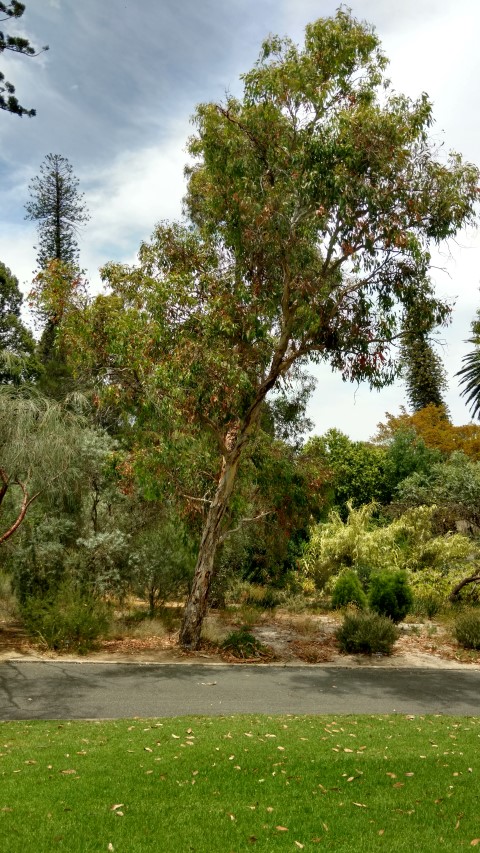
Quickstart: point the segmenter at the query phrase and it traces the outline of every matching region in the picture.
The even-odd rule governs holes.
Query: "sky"
[[[26,0],[26,12],[20,20],[2,24],[7,33],[25,35],[36,48],[48,44],[50,49],[34,58],[2,54],[0,68],[14,85],[21,105],[38,110],[35,118],[19,117],[0,110],[0,258],[18,278],[23,292],[28,292],[35,267],[36,224],[24,220],[29,184],[48,152],[69,158],[92,218],[80,235],[80,259],[94,292],[101,290],[99,267],[111,260],[134,264],[140,241],[148,239],[158,221],[180,218],[184,190],[185,144],[192,131],[190,118],[199,102],[221,101],[227,92],[241,95],[240,73],[250,70],[258,55],[261,43],[270,32],[288,36],[300,44],[306,23],[336,13],[336,0],[75,0]],[[479,82],[480,76],[480,2],[468,0],[350,0],[353,15],[374,25],[390,62],[388,74],[394,88],[414,98],[426,91],[434,105],[435,126],[431,130],[436,143],[460,152],[465,160],[480,164]],[[455,379],[463,355],[472,347],[465,342],[480,301],[480,235],[471,228],[441,247],[433,258],[432,276],[439,294],[455,305],[451,325],[436,334],[438,350],[447,370],[449,385],[447,401],[454,424],[465,424],[471,420]],[[318,381],[308,411],[318,435],[335,426],[357,440],[369,440],[387,411],[395,414],[408,401],[401,381],[379,392],[345,382],[326,365],[312,370]]]

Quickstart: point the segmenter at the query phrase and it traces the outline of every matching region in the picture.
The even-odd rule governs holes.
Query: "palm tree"
[[[470,408],[472,416],[480,419],[480,312],[477,312],[477,319],[472,322],[472,328],[473,336],[466,342],[474,345],[475,349],[465,355],[462,360],[463,365],[460,371],[455,375],[460,376],[461,396],[466,397],[466,403]]]

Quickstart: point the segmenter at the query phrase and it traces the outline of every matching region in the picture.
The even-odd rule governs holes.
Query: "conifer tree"
[[[10,82],[6,80],[4,74],[0,71],[0,109],[21,116],[25,115],[32,117],[36,115],[36,110],[22,107],[15,95],[15,88]],[[36,56],[40,53],[48,50],[48,46],[44,46],[38,53],[26,38],[19,36],[11,36],[0,31],[0,55],[5,51],[17,53],[30,57]],[[14,0],[9,3],[0,2],[0,22],[21,17],[25,10],[25,4]]]
[[[406,385],[407,397],[411,409],[416,412],[432,404],[442,408],[447,412],[444,395],[447,388],[446,373],[441,358],[434,350],[429,337],[430,329],[422,328],[418,321],[408,316],[404,326],[404,332],[401,349],[402,376]]]
[[[44,302],[39,315],[44,326],[37,352],[44,369],[40,384],[41,392],[60,401],[73,389],[73,380],[63,354],[55,343],[61,312],[49,310],[47,301],[38,298],[46,287],[47,291],[60,289],[61,301],[68,300],[68,294],[74,291],[81,275],[78,267],[79,251],[77,240],[78,228],[90,219],[83,195],[78,191],[79,180],[74,176],[72,166],[66,158],[57,154],[48,154],[40,167],[40,173],[30,183],[30,200],[25,206],[27,213],[26,218],[38,222],[38,232],[39,238],[37,260],[40,270],[34,282],[33,303],[37,308]]]
[[[57,154],[48,154],[40,167],[40,173],[30,183],[29,188],[31,200],[24,206],[27,212],[26,219],[37,221],[39,238],[37,261],[40,268],[44,269],[49,261],[54,259],[74,266],[78,264],[79,252],[77,237],[79,227],[90,219],[83,195],[78,190],[79,181],[73,173],[73,168],[67,158]]]

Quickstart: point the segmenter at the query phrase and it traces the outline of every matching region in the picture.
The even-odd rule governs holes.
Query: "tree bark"
[[[230,458],[224,459],[221,474],[215,495],[210,506],[203,531],[191,590],[185,609],[179,640],[182,647],[193,650],[198,648],[200,643],[202,623],[206,613],[209,591],[213,573],[215,556],[222,532],[222,523],[233,490],[241,454],[241,448],[236,447]]]
[[[480,574],[476,574],[471,576],[464,579],[456,585],[449,596],[449,599],[452,603],[457,597],[462,588],[468,584],[478,581],[480,582]]]
[[[17,518],[8,530],[0,536],[0,544],[8,540],[15,532],[21,524],[24,519],[29,507],[36,499],[39,496],[40,492],[38,492],[29,498],[28,494],[25,487],[22,483],[15,481],[14,485],[17,485],[21,488],[23,495],[22,503]]]

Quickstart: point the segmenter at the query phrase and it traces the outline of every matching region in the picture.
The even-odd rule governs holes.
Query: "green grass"
[[[253,717],[189,718],[103,722],[12,722],[0,724],[0,849],[6,853],[50,853],[57,850],[78,853],[157,851],[164,853],[240,853],[244,851],[380,851],[449,851],[470,849],[472,841],[480,838],[480,718],[420,717]]]

